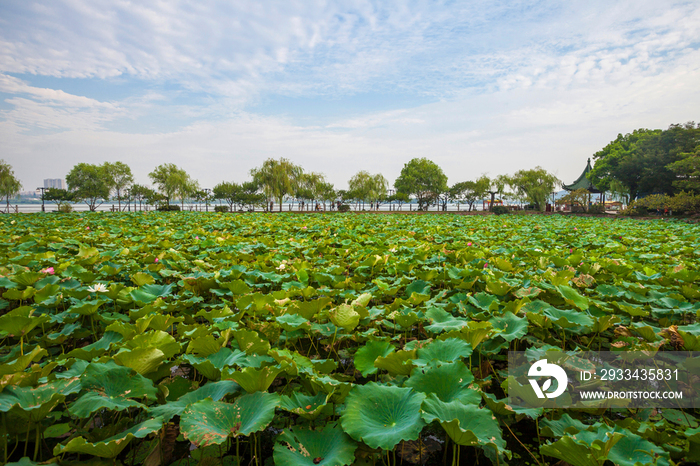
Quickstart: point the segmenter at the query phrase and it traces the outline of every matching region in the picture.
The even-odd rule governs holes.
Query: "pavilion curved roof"
[[[590,158],[588,158],[587,165],[582,174],[572,183],[568,185],[563,183],[562,188],[568,191],[574,191],[578,189],[585,189],[592,193],[601,193],[602,191],[595,187],[591,181],[586,177],[587,173],[591,171],[592,169],[590,162]]]

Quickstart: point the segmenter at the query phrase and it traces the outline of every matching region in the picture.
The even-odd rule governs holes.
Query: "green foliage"
[[[697,226],[675,220],[642,222],[563,216],[389,216],[209,215],[191,211],[175,215],[154,212],[147,215],[121,213],[60,216],[0,216],[0,310],[0,415],[0,450],[9,444],[7,462],[37,463],[86,461],[156,466],[169,451],[188,453],[199,461],[248,464],[275,461],[280,464],[345,464],[388,461],[416,446],[427,445],[434,436],[451,446],[445,451],[422,450],[424,461],[440,464],[451,448],[482,464],[537,462],[519,447],[510,462],[511,431],[541,463],[562,460],[570,464],[665,464],[698,461],[698,410],[548,411],[510,407],[503,389],[519,391],[506,383],[505,356],[515,348],[538,355],[548,350],[577,351],[604,348],[651,351],[691,351],[700,349]],[[682,202],[691,202],[697,195],[685,194]]]
[[[405,164],[399,176],[394,184],[398,192],[415,196],[418,202],[420,211],[428,208],[431,204],[435,203],[439,195],[444,192],[448,191],[447,184],[447,177],[439,166],[433,162],[425,158],[415,158]]]
[[[261,186],[266,198],[270,198],[275,199],[278,204],[281,212],[284,197],[288,195],[294,195],[304,170],[283,157],[278,160],[272,159],[267,159],[260,168],[252,169],[250,173],[257,185]]]
[[[230,212],[230,207],[222,205],[218,205],[214,206],[214,211],[217,212],[223,213]]]
[[[166,204],[169,206],[174,197],[179,196],[183,203],[185,197],[195,190],[193,181],[187,173],[182,169],[171,163],[166,163],[158,166],[148,175],[152,182],[156,184],[161,194],[165,196]]]
[[[97,165],[85,163],[78,163],[66,176],[66,182],[75,200],[85,202],[90,211],[95,211],[97,207],[110,197],[110,178],[104,165]]]
[[[6,200],[8,214],[9,212],[9,198],[19,194],[21,187],[21,182],[16,177],[12,168],[8,163],[1,159],[0,160],[0,197],[4,197]]]
[[[507,214],[510,212],[508,208],[504,206],[500,205],[495,205],[491,210],[494,214],[499,215]]]
[[[614,180],[620,182],[629,193],[631,201],[642,195],[656,193],[671,195],[683,189],[695,189],[697,181],[693,176],[697,167],[694,158],[700,145],[700,127],[691,122],[684,125],[673,124],[666,130],[657,130],[639,129],[625,135],[620,135],[603,149],[595,154],[596,163],[588,178],[600,189],[610,189]]]
[[[511,178],[513,185],[520,195],[524,196],[528,202],[534,204],[536,210],[544,211],[547,199],[555,189],[561,182],[553,175],[549,173],[544,169],[538,166],[534,169],[517,171]]]
[[[339,212],[347,212],[350,210],[350,206],[346,204],[343,204],[339,206],[338,209]]]

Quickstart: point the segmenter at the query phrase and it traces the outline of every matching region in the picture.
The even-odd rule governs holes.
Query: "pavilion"
[[[588,158],[586,167],[582,173],[573,183],[569,184],[562,184],[562,188],[567,191],[571,192],[580,189],[586,189],[589,193],[594,194],[600,194],[600,202],[604,202],[604,192],[597,188],[586,176],[592,169],[590,158]],[[590,202],[590,194],[589,196],[589,204]]]

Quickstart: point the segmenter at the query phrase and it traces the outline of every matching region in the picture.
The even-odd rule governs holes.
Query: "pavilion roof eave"
[[[574,191],[578,189],[585,189],[592,193],[601,193],[602,191],[595,187],[592,183],[585,175],[592,170],[589,157],[587,165],[582,174],[572,183],[568,185],[563,183],[562,188],[568,191]]]

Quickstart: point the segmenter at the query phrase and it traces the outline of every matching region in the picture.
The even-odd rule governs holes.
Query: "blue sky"
[[[382,173],[392,182],[412,157],[429,157],[443,168],[451,184],[487,174],[496,175],[542,165],[568,183],[578,177],[589,157],[618,135],[639,128],[658,128],[697,119],[700,99],[700,4],[696,2],[621,1],[486,1],[454,2],[294,1],[266,2],[81,0],[5,0],[0,3],[0,157],[12,164],[27,190],[41,185],[43,178],[62,178],[76,163],[120,160],[130,165],[140,183],[148,183],[147,173],[160,163],[175,162],[207,188],[221,181],[245,181],[250,170],[270,157],[287,157],[310,171],[322,172],[340,189],[359,170]]]

